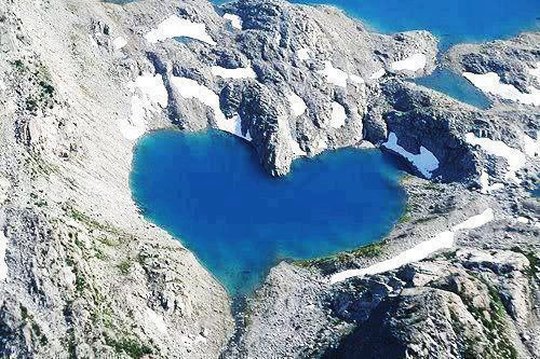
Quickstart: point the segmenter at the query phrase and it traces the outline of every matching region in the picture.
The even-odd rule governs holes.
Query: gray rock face
[[[509,251],[485,251],[473,249],[460,249],[449,258],[435,259],[406,266],[396,272],[360,281],[354,285],[356,294],[351,294],[350,289],[345,289],[347,298],[344,302],[337,293],[333,304],[340,316],[354,321],[359,324],[338,346],[327,351],[325,357],[411,357],[426,358],[443,356],[456,358],[471,357],[537,357],[539,348],[530,338],[538,332],[537,324],[530,327],[525,323],[536,320],[531,316],[537,303],[533,295],[538,289],[538,278],[529,274],[536,271],[523,254]],[[516,314],[516,308],[526,315],[520,318]],[[370,315],[365,315],[367,307]]]

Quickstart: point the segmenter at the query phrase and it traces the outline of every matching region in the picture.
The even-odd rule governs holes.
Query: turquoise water
[[[460,101],[471,105],[481,109],[486,109],[491,105],[491,101],[479,90],[463,77],[448,70],[444,69],[438,69],[428,76],[420,78],[414,80],[415,83],[425,86],[450,96]]]
[[[151,133],[141,139],[136,148],[131,179],[133,195],[146,217],[182,240],[226,287],[233,295],[246,294],[258,284],[271,266],[284,258],[304,259],[327,255],[376,241],[389,231],[402,212],[405,196],[399,185],[399,171],[378,151],[348,149],[325,153],[315,158],[295,161],[291,175],[284,178],[273,178],[264,173],[251,146],[242,140],[227,134],[215,132],[189,134],[173,131]]]
[[[300,0],[295,2],[307,4],[327,4],[337,6],[349,14],[362,20],[376,30],[384,32],[392,32],[410,30],[429,30],[440,38],[442,49],[457,42],[477,42],[513,36],[524,30],[540,29],[540,0],[444,0],[333,0],[329,1],[309,0]]]

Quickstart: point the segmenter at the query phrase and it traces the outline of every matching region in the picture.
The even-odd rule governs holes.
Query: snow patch
[[[207,87],[198,83],[194,80],[182,77],[173,76],[171,79],[171,83],[176,90],[177,90],[181,97],[188,99],[196,99],[212,109],[217,128],[221,130],[232,134],[250,141],[251,137],[248,132],[246,135],[242,135],[241,120],[240,116],[236,115],[229,119],[224,114],[221,110],[218,95]]]
[[[114,39],[112,44],[115,49],[115,50],[119,50],[123,48],[123,47],[127,45],[127,41],[122,37],[118,37]]]
[[[370,77],[371,80],[377,80],[384,76],[386,74],[386,70],[384,68],[380,68],[380,69],[374,72]]]
[[[454,227],[454,231],[457,231],[477,228],[486,224],[490,222],[494,219],[494,213],[492,209],[488,207],[485,211],[478,215],[474,216],[459,224]]]
[[[310,59],[311,50],[307,48],[302,48],[296,52],[297,58],[303,61]]]
[[[146,317],[149,322],[153,324],[158,330],[160,332],[163,334],[167,334],[167,327],[164,321],[163,317],[150,308],[147,308],[146,313]]]
[[[162,76],[158,74],[154,75],[147,73],[140,76],[138,76],[136,80],[128,85],[133,92],[137,89],[141,92],[143,96],[147,98],[150,102],[158,104],[162,107],[166,107],[168,100],[168,94],[163,82]]]
[[[526,154],[531,157],[533,157],[540,156],[540,131],[537,131],[537,138],[536,140],[532,138],[525,134],[524,133],[522,138],[524,143],[524,147],[523,149]]]
[[[478,145],[486,152],[496,156],[505,158],[508,165],[508,170],[505,176],[506,178],[511,179],[519,183],[521,182],[515,175],[517,171],[525,165],[526,161],[525,155],[520,151],[510,147],[501,141],[497,141],[486,138],[478,138],[472,133],[466,133],[466,141],[473,145]]]
[[[391,132],[390,131],[387,142],[383,143],[382,146],[399,154],[411,162],[420,172],[424,176],[428,179],[432,177],[432,172],[436,170],[439,166],[439,162],[432,152],[421,145],[419,154],[413,154],[409,152],[402,147],[397,143],[398,139],[395,133]]]
[[[326,79],[328,82],[341,87],[346,87],[347,84],[348,74],[341,70],[334,67],[330,61],[324,61],[325,68],[322,70],[316,71],[326,77]]]
[[[129,140],[135,140],[141,136],[146,132],[147,128],[145,119],[150,113],[158,111],[167,106],[168,99],[168,95],[164,85],[163,80],[161,75],[143,74],[134,81],[128,84],[128,88],[130,88],[132,93],[131,104],[131,117],[128,119],[121,119],[119,122],[120,131],[125,138]]]
[[[157,28],[152,30],[145,35],[146,40],[151,43],[155,43],[177,37],[185,37],[190,38],[213,45],[217,44],[207,33],[205,24],[199,23],[195,23],[187,19],[180,18],[176,15],[171,15],[171,16],[159,24]]]
[[[356,75],[351,75],[339,69],[334,67],[330,61],[324,61],[325,68],[323,70],[319,70],[316,72],[326,77],[327,82],[331,83],[337,86],[343,87],[347,87],[347,80],[357,83],[364,83],[364,80],[360,77]]]
[[[410,56],[402,60],[393,62],[390,64],[390,68],[394,71],[408,71],[415,72],[425,67],[427,63],[427,57],[423,54],[418,53]]]
[[[252,67],[251,66],[243,68],[239,68],[231,69],[218,66],[212,66],[211,69],[212,74],[219,77],[236,79],[247,78],[255,79],[257,76]]]
[[[329,123],[331,127],[335,128],[339,128],[346,124],[345,123],[345,122],[347,118],[346,112],[344,107],[340,104],[334,101],[333,103],[332,101],[332,111],[330,123]]]
[[[288,95],[288,99],[293,116],[297,117],[303,114],[307,108],[305,103],[303,99],[293,92],[292,92]]]
[[[520,91],[513,85],[502,83],[498,74],[493,72],[489,72],[485,74],[476,74],[469,72],[464,72],[463,76],[475,86],[484,92],[506,99],[531,105],[540,106],[540,90],[533,87],[529,87],[530,93],[524,93]]]
[[[500,183],[495,183],[492,185],[490,185],[490,179],[488,174],[484,171],[483,171],[480,177],[481,191],[481,193],[487,194],[501,189],[504,188],[504,184]]]
[[[361,77],[356,75],[350,74],[349,75],[349,80],[354,83],[359,84],[363,84],[366,82]]]
[[[224,19],[230,21],[232,27],[237,29],[242,30],[242,19],[237,15],[229,13],[225,13],[223,16]]]
[[[366,268],[349,270],[337,273],[331,276],[330,281],[331,284],[343,281],[349,278],[381,273],[396,269],[404,265],[422,260],[426,258],[438,250],[450,248],[454,245],[454,233],[451,231],[445,231],[431,239],[420,243],[412,248],[401,253],[393,258],[377,263]]]

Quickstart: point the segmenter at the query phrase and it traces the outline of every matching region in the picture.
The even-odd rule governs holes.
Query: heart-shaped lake
[[[273,178],[264,173],[255,153],[249,144],[230,135],[213,131],[188,135],[177,131],[162,131],[143,136],[136,147],[131,182],[134,197],[146,217],[180,239],[226,287],[232,295],[246,294],[260,282],[269,268],[283,258],[306,259],[326,255],[353,248],[379,240],[388,232],[402,213],[405,197],[399,186],[399,171],[377,150],[347,149],[327,152],[313,159],[299,159],[294,164],[291,174],[283,178]]]

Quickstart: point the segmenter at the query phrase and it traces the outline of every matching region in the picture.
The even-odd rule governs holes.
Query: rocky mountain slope
[[[539,203],[530,193],[539,178],[540,113],[536,101],[539,84],[540,53],[537,32],[489,44],[456,46],[443,57],[443,63],[466,77],[495,101],[489,110],[480,110],[410,82],[437,67],[437,41],[429,32],[416,31],[390,35],[376,34],[334,8],[294,5],[281,1],[245,0],[216,7],[204,0],[178,1],[143,0],[121,4],[87,0],[0,1],[0,247],[0,356],[11,358],[99,358],[334,357],[362,353],[362,357],[436,357],[445,353],[454,357],[536,357],[540,355],[538,311]],[[268,174],[286,175],[293,159],[347,146],[378,147],[401,158],[413,176],[402,182],[410,197],[407,213],[382,244],[310,262],[280,264],[271,271],[264,285],[248,301],[244,310],[233,318],[228,294],[180,243],[144,219],[132,200],[128,181],[135,140],[149,130],[173,126],[189,132],[214,127],[250,140]],[[402,253],[416,253],[426,241],[445,251],[426,260],[397,267],[392,263],[408,262]],[[450,245],[438,246],[444,233]],[[369,269],[382,263],[386,270]]]

